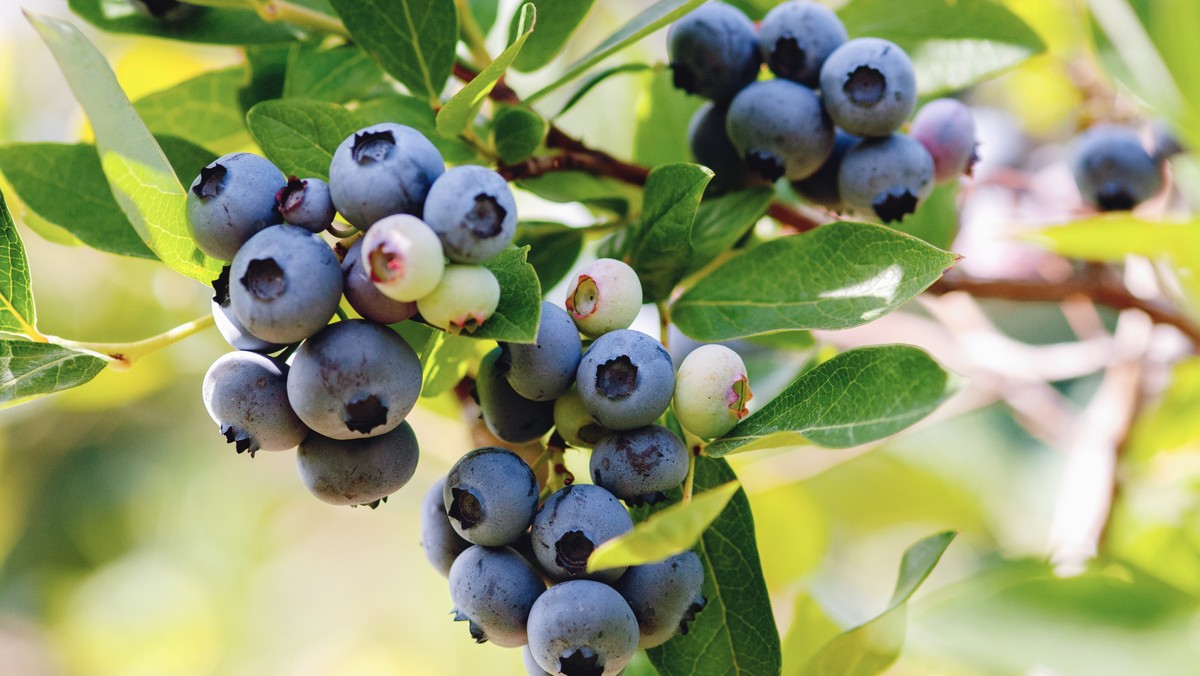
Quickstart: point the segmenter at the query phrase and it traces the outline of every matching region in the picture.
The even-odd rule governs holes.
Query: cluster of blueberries
[[[746,415],[750,392],[744,364],[736,352],[719,345],[703,346],[687,356],[676,373],[671,357],[656,339],[629,328],[642,304],[642,290],[635,272],[622,261],[599,258],[572,280],[564,308],[544,301],[535,344],[502,344],[481,360],[475,389],[483,419],[490,431],[503,442],[518,443],[539,439],[555,428],[551,443],[590,450],[590,484],[570,483],[555,492],[541,491],[533,468],[512,451],[490,445],[464,455],[427,494],[422,511],[422,546],[431,565],[448,578],[457,620],[468,621],[471,637],[508,647],[523,646],[530,674],[618,674],[638,649],[658,646],[686,628],[702,607],[703,566],[695,552],[685,552],[655,563],[588,572],[587,561],[597,546],[634,528],[627,506],[658,502],[685,481],[691,460],[688,447],[678,435],[657,422],[672,403],[682,428],[703,439],[724,435]],[[585,350],[581,333],[593,340]]]
[[[1126,127],[1109,124],[1099,124],[1088,129],[1076,139],[1071,160],[1072,173],[1083,200],[1100,211],[1119,211],[1130,210],[1159,192],[1163,185],[1163,165],[1170,157],[1184,152],[1178,141],[1161,123],[1155,126],[1152,153],[1146,150],[1135,131]]]
[[[673,24],[668,34],[668,50],[676,88],[711,99],[697,111],[689,126],[689,140],[694,159],[714,170],[714,189],[725,191],[786,178],[805,199],[836,211],[847,210],[873,214],[886,223],[902,220],[930,193],[935,182],[948,181],[970,171],[976,148],[974,119],[967,107],[953,99],[933,100],[920,109],[907,134],[897,133],[915,109],[918,95],[913,64],[903,49],[888,40],[867,37],[849,40],[845,27],[831,10],[810,0],[795,0],[773,7],[757,28],[741,10],[720,2],[707,3]],[[758,80],[763,61],[775,77]]]
[[[376,506],[411,478],[417,463],[418,443],[405,419],[419,397],[423,373],[417,354],[389,325],[419,316],[427,323],[449,332],[472,331],[492,316],[501,292],[494,274],[481,264],[508,246],[516,230],[516,206],[506,181],[494,171],[473,165],[447,169],[437,150],[419,131],[386,122],[360,130],[344,140],[333,155],[328,180],[287,178],[270,160],[248,153],[227,154],[202,169],[188,191],[187,214],[193,240],[204,253],[229,263],[214,284],[213,315],[223,335],[236,350],[217,359],[204,377],[203,398],[209,413],[239,453],[297,448],[299,472],[309,491],[327,503]],[[359,232],[331,247],[319,233],[347,234],[332,223],[338,212]],[[332,322],[343,296],[361,318]]]

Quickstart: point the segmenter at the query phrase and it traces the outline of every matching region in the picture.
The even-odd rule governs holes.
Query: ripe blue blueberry
[[[920,143],[905,135],[895,134],[882,138],[862,139],[848,150],[839,172],[839,191],[847,207],[866,213],[873,213],[885,223],[899,221],[915,211],[920,201],[926,198],[932,190],[934,178],[934,163],[928,152]]]
[[[384,435],[358,439],[331,439],[315,433],[308,436],[297,448],[297,467],[303,483],[314,496],[326,503],[337,505],[367,505],[375,508],[390,495],[405,485],[414,474],[419,458],[419,449],[417,439],[410,425],[406,421]]]
[[[523,664],[526,670],[527,676],[552,676],[539,666],[531,653],[528,644],[522,650]]]
[[[582,342],[575,323],[564,309],[547,301],[543,301],[535,344],[502,344],[508,365],[507,378],[514,391],[524,398],[536,401],[552,401],[563,395],[573,383],[582,352]]]
[[[602,258],[594,261],[576,275],[568,288],[565,307],[581,333],[594,338],[614,330],[627,329],[635,320],[643,302],[642,288],[637,273],[627,264],[616,259]]]
[[[443,496],[445,477],[441,477],[431,486],[422,501],[420,518],[421,530],[421,546],[428,561],[441,575],[447,576],[455,559],[472,544],[456,533],[447,516]]]
[[[1160,167],[1143,148],[1136,134],[1128,129],[1111,125],[1099,125],[1084,132],[1076,141],[1072,159],[1072,171],[1081,195],[1085,201],[1102,211],[1130,210],[1159,191],[1162,185],[1162,175]]]
[[[370,278],[362,264],[361,253],[362,239],[358,239],[351,246],[342,260],[343,286],[343,294],[350,306],[363,318],[383,324],[393,324],[409,319],[417,313],[416,302],[397,301],[383,294]]]
[[[191,234],[200,250],[215,258],[226,261],[232,260],[240,247],[256,233],[271,225],[280,223],[282,219],[276,207],[276,196],[287,184],[286,176],[267,159],[250,153],[233,153],[224,156],[204,167],[191,184],[187,197],[187,213]]]
[[[584,406],[577,387],[573,386],[555,401],[553,414],[555,429],[569,445],[578,448],[591,448],[606,435],[612,432],[599,424]]]
[[[448,170],[433,183],[426,200],[423,219],[441,240],[447,257],[458,263],[482,263],[499,253],[512,241],[517,225],[517,213],[515,201],[506,181],[496,171],[476,165],[461,165]]]
[[[613,433],[596,443],[591,455],[590,470],[594,483],[608,490],[616,497],[634,505],[653,504],[665,499],[667,491],[680,485],[687,475],[689,464],[689,452],[683,441],[667,428],[659,425],[650,425],[639,429]]]
[[[513,389],[508,380],[509,366],[502,349],[497,347],[481,359],[476,380],[476,391],[481,413],[489,431],[503,441],[511,443],[523,443],[541,438],[553,425],[553,401],[533,401],[522,396]]]
[[[382,123],[359,130],[344,140],[336,150],[330,163],[329,182],[332,200],[338,211],[351,224],[361,230],[366,230],[384,217],[395,214],[408,214],[420,217],[426,196],[432,184],[445,170],[443,159],[434,145],[421,133],[407,126],[391,123]]]
[[[674,369],[670,356],[660,343],[644,333],[626,329],[606,334],[597,339],[584,354],[577,372],[576,383],[585,409],[603,426],[615,430],[626,430],[646,426],[656,421],[666,410],[670,403],[674,386]]]
[[[238,453],[249,452],[252,456],[257,450],[278,451],[293,448],[303,440],[309,431],[297,416],[288,402],[286,390],[287,370],[268,357],[252,352],[239,351],[223,355],[212,364],[205,375],[202,387],[203,401],[208,412],[228,442],[234,444]]]
[[[538,505],[539,489],[535,475],[529,465],[512,451],[497,447],[483,447],[467,453],[454,464],[448,473],[443,492],[443,503],[454,530],[468,541],[485,546],[500,546],[515,542],[531,523]]]
[[[302,228],[284,224],[270,227],[253,236],[238,252],[232,263],[230,273],[230,299],[234,314],[246,329],[260,339],[281,344],[297,342],[311,336],[327,324],[335,313],[341,298],[342,280],[339,261],[330,246],[316,235]]]
[[[420,393],[422,374],[419,358],[406,341],[390,328],[367,320],[355,319],[331,324],[301,344],[294,355],[288,385],[288,397],[299,416],[312,429],[325,436],[337,439],[355,439],[383,434],[399,426],[416,403]]]
[[[762,20],[759,36],[759,45],[764,60],[774,75],[812,87],[817,87],[821,67],[828,56],[848,39],[846,29],[833,11],[822,5],[806,0],[793,0],[776,6],[770,10]]]
[[[551,578],[557,580],[584,578],[611,583],[625,571],[624,566],[590,573],[586,569],[588,559],[598,545],[633,529],[632,518],[618,499],[603,487],[587,484],[574,484],[559,490],[548,498],[534,518],[531,530],[534,553],[542,570]]]
[[[417,300],[418,310],[425,321],[431,325],[453,334],[472,333],[492,316],[498,307],[501,291],[498,280],[490,270],[480,265],[448,264],[438,284],[431,292]]]
[[[834,128],[817,95],[811,89],[788,80],[777,79],[750,84],[737,95],[730,105],[726,121],[729,138],[743,158],[751,173],[767,181],[773,181],[784,175],[790,180],[801,180],[813,174],[830,155],[834,144]]]
[[[536,663],[549,673],[570,676],[616,676],[626,667],[636,651],[639,637],[637,621],[627,602],[611,586],[587,580],[572,580],[555,585],[541,595],[531,609],[528,620],[529,649]]]
[[[527,622],[533,605],[546,589],[542,579],[531,565],[519,554],[508,547],[491,548],[475,545],[463,552],[454,562],[449,573],[450,593],[455,605],[455,621],[468,621],[471,636],[479,643],[488,641],[503,647],[519,647],[527,643]]]
[[[706,189],[706,194],[716,195],[742,188],[754,181],[740,154],[729,138],[726,128],[728,106],[707,102],[694,113],[688,128],[688,139],[693,158],[698,163],[706,166],[714,172],[714,176]]]
[[[323,180],[316,178],[299,179],[293,176],[289,178],[285,187],[278,192],[276,199],[278,210],[284,221],[292,225],[303,227],[315,233],[322,232],[331,225],[336,213],[331,197],[328,184]]]
[[[929,101],[920,108],[911,125],[909,135],[924,146],[934,161],[936,182],[942,182],[952,180],[963,174],[968,174],[976,157],[976,143],[974,118],[969,108],[958,100],[945,98]]]
[[[847,42],[838,48],[826,59],[820,73],[820,88],[824,105],[836,125],[851,134],[864,137],[885,137],[899,129],[913,111],[917,100],[916,80],[913,65],[906,52],[894,43],[878,38],[859,38]]]
[[[232,310],[229,292],[229,282],[230,266],[226,265],[212,284],[214,291],[212,302],[212,312],[215,324],[224,339],[235,349],[266,353],[271,353],[283,349],[282,345],[263,340],[252,335],[237,318]]]
[[[734,428],[748,413],[746,403],[752,398],[745,366],[740,356],[730,348],[719,345],[704,345],[694,350],[683,360],[676,375],[674,403],[676,417],[683,428],[703,439],[712,439],[722,436]]]
[[[842,162],[847,152],[859,138],[836,129],[834,147],[830,155],[817,171],[809,177],[800,181],[791,182],[793,189],[801,196],[808,201],[834,211],[841,211],[844,206],[838,186],[838,178]]]
[[[740,10],[721,2],[708,2],[677,21],[668,29],[667,48],[675,86],[689,93],[720,101],[727,101],[757,77],[760,65],[760,58],[754,25]]]
[[[639,648],[647,649],[661,645],[678,633],[688,633],[688,625],[707,603],[701,593],[704,577],[702,562],[694,551],[687,551],[658,562],[631,567],[613,586],[627,602],[637,619],[640,633]]]
[[[420,219],[405,214],[387,216],[376,223],[363,237],[360,249],[360,264],[381,293],[397,301],[415,301],[431,293],[440,282],[445,269],[442,246],[436,234]]]

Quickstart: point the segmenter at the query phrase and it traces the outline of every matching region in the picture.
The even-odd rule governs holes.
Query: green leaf
[[[335,103],[291,99],[265,101],[254,106],[247,115],[248,124],[252,135],[266,156],[286,174],[327,179],[333,153],[342,142],[361,127],[361,122],[354,113]]]
[[[264,22],[253,9],[205,8],[179,20],[160,20],[137,12],[131,4],[109,0],[68,0],[70,9],[90,24],[109,32],[160,37],[189,42],[225,45],[261,44],[287,42],[296,39],[292,29],[285,25]]]
[[[817,601],[807,593],[801,592],[793,601],[792,623],[782,642],[782,653],[784,673],[793,674],[803,673],[802,669],[823,646],[841,633],[841,629],[825,612]]]
[[[514,164],[526,160],[538,149],[546,135],[549,126],[547,121],[534,111],[525,107],[507,106],[496,112],[492,126],[492,142],[502,161],[507,164]]]
[[[750,188],[701,201],[691,232],[693,252],[688,270],[689,274],[703,267],[723,253],[730,250],[765,214],[774,195],[769,188]]]
[[[455,136],[461,134],[468,126],[496,84],[520,52],[533,31],[538,18],[533,3],[526,3],[521,8],[517,25],[519,30],[515,38],[507,48],[481,71],[445,104],[436,115],[437,130],[445,136]]]
[[[702,535],[696,551],[704,564],[705,578],[702,592],[708,603],[691,624],[686,635],[676,636],[662,646],[648,650],[648,655],[661,676],[716,676],[730,673],[771,676],[779,674],[781,669],[780,643],[759,560],[750,505],[744,491],[738,490],[720,515]],[[736,477],[725,461],[701,456],[696,459],[695,490],[706,490],[735,481]]]
[[[134,230],[112,194],[106,179],[95,147],[88,144],[31,143],[0,147],[0,168],[28,209],[47,221],[68,231],[85,244],[98,250],[121,255],[155,259],[154,255]]]
[[[0,374],[4,374],[0,382],[0,407],[9,406],[31,398],[78,386],[90,381],[105,367],[107,362],[99,357],[52,344],[17,340],[0,340]]]
[[[680,502],[655,513],[636,525],[633,530],[603,543],[593,551],[587,562],[587,572],[656,562],[693,548],[706,529],[721,513],[740,486],[738,482],[733,481],[694,495],[689,503]]]
[[[283,88],[283,97],[344,103],[362,98],[383,82],[384,74],[377,63],[366,53],[352,45],[342,45],[324,50],[312,42],[294,45],[290,53]]]
[[[695,215],[706,186],[713,176],[712,171],[700,165],[684,163],[662,166],[651,171],[645,186],[642,216],[637,226],[629,230],[624,241],[624,256],[641,279],[644,301],[655,302],[666,299],[688,268],[692,253],[691,232]]]
[[[522,53],[513,64],[514,69],[523,72],[531,72],[539,69],[551,62],[583,20],[594,3],[594,0],[550,0],[538,2],[538,19],[537,30]],[[515,18],[510,28],[510,42],[513,35],[521,32],[518,28],[520,22]]]
[[[667,164],[693,161],[687,133],[691,119],[703,100],[698,97],[689,95],[674,86],[672,72],[669,67],[660,67],[655,69],[653,77],[647,79],[636,106],[637,120],[634,135],[634,162],[653,168]]]
[[[808,442],[830,448],[843,448],[870,442],[895,434],[931,413],[957,389],[958,382],[924,351],[908,345],[889,345],[862,348],[845,352],[805,372],[775,398],[741,422],[725,436],[709,444],[704,452],[717,458],[733,452]]]
[[[558,79],[526,98],[526,103],[530,104],[587,72],[593,66],[649,34],[661,29],[703,3],[705,0],[661,0],[637,15],[579,59],[570,65]]]
[[[548,290],[564,278],[579,257],[583,246],[584,239],[582,230],[558,223],[537,221],[519,223],[513,242],[517,247],[529,245],[530,249],[528,261],[534,268],[543,290]]]
[[[903,556],[896,588],[887,610],[875,618],[836,637],[822,647],[804,669],[804,673],[835,676],[873,676],[881,673],[896,660],[903,645],[906,631],[906,602],[932,571],[944,552],[956,535],[955,531],[947,531],[927,537],[908,548]]]
[[[530,179],[522,179],[516,183],[519,187],[547,200],[563,203],[577,202],[593,207],[606,210],[623,217],[636,210],[641,202],[642,189],[610,177],[597,176],[583,171],[555,171]]]
[[[912,0],[904,4],[904,11],[895,11],[895,3],[888,0],[854,0],[838,12],[851,37],[869,36],[887,39],[905,49],[913,60],[919,89],[924,96],[962,89],[1013,67],[1045,48],[1036,32],[1000,3],[989,0]]]
[[[201,169],[218,158],[213,152],[184,139],[164,135],[155,137],[181,185],[189,185],[197,177]]]
[[[500,285],[501,294],[497,310],[485,323],[469,336],[478,339],[487,339],[515,343],[534,343],[536,339],[541,309],[541,288],[536,272],[527,260],[529,246],[511,247],[482,264],[494,273]]]
[[[467,373],[469,366],[481,357],[480,342],[463,336],[455,336],[442,331],[435,331],[426,345],[421,356],[422,370],[422,386],[420,396],[426,398],[439,396],[452,389]]]
[[[113,195],[141,238],[157,256],[172,268],[192,278],[206,282],[216,277],[222,263],[199,252],[190,236],[186,216],[186,193],[157,143],[121,89],[112,70],[97,49],[70,23],[30,13],[26,15],[53,53],[93,128],[103,169]]]
[[[495,0],[467,0],[471,13],[474,17],[477,24],[484,35],[488,34],[496,22],[500,3]]]
[[[610,77],[627,73],[642,73],[655,70],[653,66],[643,63],[627,63],[602,70],[586,78],[576,88],[562,105],[554,116],[556,118],[561,116],[571,109],[595,87]]]
[[[699,341],[718,341],[784,330],[809,329],[842,329],[858,326],[885,315],[933,284],[958,258],[911,236],[878,225],[836,221],[801,235],[785,237],[770,241],[728,261],[701,279],[674,303],[671,317],[683,333]]]
[[[221,155],[245,146],[249,140],[244,113],[237,93],[247,78],[246,68],[240,66],[201,74],[168,89],[145,96],[134,103],[134,108],[153,134],[174,136],[211,149]]]
[[[437,132],[435,114],[426,101],[402,94],[389,94],[364,101],[355,112],[363,126],[387,122],[399,123],[414,128],[428,138],[437,148],[447,162],[454,163],[465,163],[478,161],[477,152],[467,143],[456,137],[446,137]]]
[[[31,287],[30,271],[23,244],[5,200],[4,195],[0,193],[0,263],[0,331],[29,336],[37,335],[35,307]]]
[[[457,15],[454,0],[330,0],[356,43],[380,63],[382,67],[415,95],[426,97],[432,104],[438,102],[441,91],[452,70],[457,40]]]
[[[245,83],[238,89],[238,100],[243,112],[247,112],[256,104],[264,101],[282,98],[288,64],[293,51],[293,45],[282,45],[249,46],[245,49],[246,65],[248,76]]]

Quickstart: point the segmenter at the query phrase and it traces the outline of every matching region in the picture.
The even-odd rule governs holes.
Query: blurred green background
[[[418,545],[418,504],[427,487],[472,445],[467,427],[444,407],[420,407],[411,418],[422,445],[422,463],[413,481],[378,510],[336,508],[317,502],[297,481],[291,452],[239,456],[226,446],[200,403],[200,380],[211,361],[228,348],[213,330],[79,388],[0,413],[0,674],[188,675],[197,674],[521,674],[520,651],[475,645],[448,614],[452,604],[444,581],[427,565]],[[1200,362],[1187,360],[1165,396],[1151,399],[1126,443],[1119,490],[1098,558],[1069,577],[1049,563],[1069,455],[1032,432],[990,383],[974,383],[941,415],[883,447],[842,452],[793,448],[732,458],[750,496],[777,623],[785,633],[811,598],[840,626],[854,626],[884,609],[904,547],[930,532],[953,528],[961,534],[912,603],[906,649],[891,674],[1200,674],[1200,453]],[[992,178],[1008,170],[1061,179],[1063,148],[1077,129],[1095,119],[1138,115],[1137,100],[1112,84],[1085,51],[1091,40],[1070,0],[1009,0],[1004,3],[1035,27],[1050,51],[970,93],[986,132],[978,190],[967,190],[961,248],[976,271],[1033,264],[1026,248],[992,249],[1013,224],[1050,215]],[[207,289],[161,266],[61,244],[54,230],[27,218],[6,189],[26,240],[42,331],[81,340],[123,341],[151,335],[208,312]],[[46,0],[0,2],[0,142],[86,139],[86,124],[49,55],[20,14],[20,7],[67,17],[65,3]],[[239,59],[239,52],[89,32],[133,99]],[[560,123],[621,157],[634,156],[635,131],[651,78],[612,78],[591,96],[605,105],[577,106]],[[1077,339],[1056,307],[995,303],[984,306],[1002,333],[1029,344],[1048,345]],[[582,52],[646,3],[623,0],[599,4],[565,58]],[[1083,410],[1101,386],[1100,372],[1083,373],[1049,383],[1067,405]],[[578,220],[579,208],[556,207],[523,195],[523,215]],[[665,58],[661,32],[621,57],[650,63]]]

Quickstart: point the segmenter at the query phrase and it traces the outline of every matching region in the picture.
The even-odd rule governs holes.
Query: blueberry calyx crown
[[[472,620],[460,611],[456,610],[450,611],[454,616],[454,621],[464,621],[468,622],[468,628],[471,636],[477,644],[481,644],[487,642],[487,638],[485,632]]]
[[[239,281],[244,287],[258,301],[272,301],[283,295],[288,287],[285,273],[273,258],[253,259],[248,263],[246,272]]]
[[[805,67],[806,53],[794,36],[787,35],[779,38],[771,50],[769,57],[769,65],[772,71],[786,77],[793,78],[802,73]]]
[[[1097,206],[1103,211],[1124,211],[1131,210],[1138,202],[1128,189],[1114,182],[1107,182],[1098,189],[1096,197]]]
[[[219,430],[225,437],[227,443],[234,443],[237,454],[247,452],[252,459],[260,447],[258,442],[253,437],[243,430],[230,425],[222,425]]]
[[[914,212],[917,206],[918,198],[911,192],[907,190],[888,193],[873,204],[873,209],[878,217],[886,223],[901,221],[905,216]]]
[[[566,298],[566,308],[573,318],[582,319],[595,313],[599,306],[599,291],[595,281],[590,275],[580,274],[574,293]]]
[[[230,304],[229,286],[231,265],[224,265],[219,274],[211,283],[214,293],[212,299],[219,307],[228,308]]]
[[[563,652],[559,660],[559,672],[565,676],[603,676],[604,670],[604,664],[599,655],[591,649],[586,647],[582,647]]]
[[[878,70],[869,66],[861,65],[850,74],[843,86],[843,90],[851,102],[861,107],[871,107],[879,103],[884,97],[887,85],[885,76]]]
[[[752,150],[746,153],[745,160],[746,166],[750,171],[768,181],[773,182],[782,176],[785,171],[784,163],[774,154],[758,150]]]
[[[376,427],[384,424],[387,420],[388,406],[375,395],[371,395],[357,398],[347,403],[344,408],[345,412],[344,420],[348,429],[355,432],[366,434]]]
[[[227,169],[221,164],[215,162],[201,169],[199,179],[192,187],[192,191],[197,197],[207,200],[218,196],[222,191]]]
[[[468,490],[456,488],[451,488],[452,500],[447,512],[448,517],[457,520],[463,529],[470,529],[482,521],[483,517],[482,505],[476,496]]]
[[[480,239],[489,239],[502,233],[504,219],[507,215],[507,210],[502,207],[493,196],[481,192],[475,198],[471,210],[466,214],[464,221],[471,232]]]
[[[597,366],[596,375],[596,388],[605,396],[611,399],[623,398],[632,394],[637,389],[637,378],[638,368],[627,355],[621,355]]]
[[[307,186],[307,181],[298,178],[294,176],[290,176],[286,185],[280,189],[276,196],[276,206],[281,214],[295,209],[302,205],[304,199]]]
[[[704,608],[707,604],[707,599],[702,595],[698,594],[684,612],[679,624],[679,634],[686,635],[689,630],[689,625]]]
[[[395,137],[392,132],[384,130],[382,131],[368,131],[355,134],[351,152],[354,161],[360,165],[369,162],[381,162],[387,159],[393,151],[396,145]]]
[[[689,94],[694,94],[696,90],[696,78],[694,73],[686,66],[676,62],[668,64],[672,71],[672,79],[674,87],[682,90]]]
[[[582,531],[572,530],[563,534],[555,544],[556,555],[555,560],[556,564],[563,568],[570,576],[577,577],[586,573],[587,561],[596,546]]]

